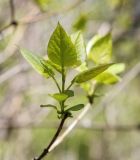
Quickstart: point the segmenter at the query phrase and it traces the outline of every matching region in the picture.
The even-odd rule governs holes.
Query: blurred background
[[[0,0],[0,160],[29,160],[38,155],[51,139],[59,123],[54,111],[50,109],[40,108],[40,104],[55,103],[48,95],[48,93],[53,93],[57,90],[51,80],[46,80],[35,72],[26,62],[20,54],[17,46],[22,46],[29,49],[35,53],[43,56],[47,54],[46,49],[49,38],[58,21],[64,26],[68,33],[72,33],[78,30],[82,30],[86,44],[99,30],[112,29],[113,43],[113,61],[118,63],[121,62],[125,63],[126,67],[125,71],[121,74],[122,80],[118,84],[105,86],[100,86],[100,92],[103,96],[97,99],[91,109],[77,125],[76,127],[60,145],[55,150],[50,153],[46,159],[51,160],[140,160],[140,73],[140,0],[49,0]],[[71,103],[87,103],[86,94],[83,90],[75,86],[74,88],[76,96]],[[73,119],[68,119],[65,127],[69,126],[73,121]],[[70,76],[73,77],[73,72],[70,72]],[[75,119],[79,113],[74,114]]]

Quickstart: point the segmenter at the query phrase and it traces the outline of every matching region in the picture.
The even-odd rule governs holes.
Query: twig
[[[65,6],[64,8],[61,8],[61,10],[53,11],[44,13],[38,14],[35,16],[31,16],[23,18],[21,21],[18,21],[22,24],[28,24],[37,22],[43,20],[52,16],[54,16],[58,14],[59,13],[63,13],[67,11],[67,12],[75,8],[81,3],[85,1],[86,0],[77,0],[75,3],[69,6]]]
[[[12,26],[11,23],[7,25],[0,29],[0,33],[1,33],[5,30],[11,27]]]
[[[15,11],[14,0],[11,0],[9,1],[10,5],[11,17],[11,22],[14,22],[15,20]]]
[[[17,49],[18,48],[14,45],[18,45],[18,44],[24,35],[24,33],[26,29],[27,28],[23,25],[18,25],[14,33],[14,34],[10,40],[7,46],[3,52],[5,53],[1,54],[0,55],[0,64],[4,62],[10,57],[14,54]]]
[[[48,148],[45,148],[43,152],[42,152],[38,158],[34,158],[34,160],[40,160],[46,156],[47,156],[47,155],[49,152],[50,147],[51,147],[59,135],[63,127],[65,121],[68,117],[67,113],[65,113],[58,128],[54,136],[51,141],[47,147]]]
[[[88,103],[84,108],[83,110],[79,115],[73,122],[66,130],[53,144],[50,148],[49,151],[50,152],[58,145],[62,142],[64,138],[68,135],[77,124],[84,116],[88,111],[90,109],[91,105]]]
[[[10,9],[10,13],[12,14],[10,14],[11,18],[10,23],[2,28],[0,29],[0,33],[1,33],[5,30],[6,30],[12,26],[17,26],[18,23],[17,22],[15,19],[15,11],[14,0],[9,0]]]

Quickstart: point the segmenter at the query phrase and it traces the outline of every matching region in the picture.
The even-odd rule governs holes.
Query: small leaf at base
[[[80,104],[76,105],[66,110],[67,111],[76,111],[81,110],[84,106],[84,104]]]

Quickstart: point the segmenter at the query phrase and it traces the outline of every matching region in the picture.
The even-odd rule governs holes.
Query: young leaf
[[[54,76],[54,74],[53,69],[51,65],[49,65],[49,62],[48,64],[46,60],[40,60],[42,65],[43,66],[45,71],[50,75],[48,76],[52,76],[50,77]]]
[[[70,90],[66,90],[65,93],[67,95],[69,96],[67,97],[73,97],[74,95],[74,91]]]
[[[52,95],[49,95],[58,101],[61,102],[67,99],[68,97],[68,95],[63,93],[56,93]]]
[[[58,24],[49,41],[47,50],[49,59],[54,63],[62,67],[62,66],[64,67],[75,66],[79,65],[78,57],[76,51],[75,47],[70,38],[65,31],[62,26],[58,23]]]
[[[111,34],[109,33],[104,36],[97,35],[94,37],[93,38],[89,43],[87,46],[88,46],[89,55],[89,59],[90,58],[97,64],[110,63],[112,54],[112,41]]]
[[[98,75],[102,73],[103,72],[113,64],[105,64],[103,65],[99,65],[101,66],[94,67],[88,70],[86,70],[78,74],[73,80],[74,82],[79,83],[85,82],[94,78]]]
[[[125,64],[123,63],[118,63],[116,64],[115,64],[110,67],[109,67],[107,71],[114,74],[118,74],[124,71],[125,69]]]
[[[62,72],[62,68],[58,65],[57,65],[51,61],[47,60],[46,63],[50,65],[52,67],[57,71],[60,73]]]
[[[76,105],[66,110],[67,111],[76,111],[81,110],[84,106],[84,104],[80,104]]]
[[[57,110],[57,107],[53,105],[49,104],[45,105],[40,105],[40,107],[49,107],[53,108]]]
[[[31,65],[36,71],[42,75],[47,78],[49,77],[49,73],[52,72],[53,74],[53,72],[50,68],[46,66],[46,67],[43,66],[41,62],[43,59],[43,58],[34,54],[28,50],[23,48],[20,48],[20,51],[23,56]]]
[[[112,84],[116,83],[120,81],[120,77],[107,71],[104,72],[97,76],[95,78],[96,81],[104,84]]]
[[[77,32],[71,35],[71,39],[73,43],[75,46],[77,54],[77,58],[81,65],[84,61],[85,63],[86,57],[86,50],[84,40],[82,35],[80,31],[78,32]]]

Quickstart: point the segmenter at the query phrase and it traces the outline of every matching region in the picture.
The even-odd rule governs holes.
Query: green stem
[[[62,93],[66,92],[65,91],[65,70],[63,64],[62,66]],[[61,110],[63,113],[64,109],[64,105],[65,101],[62,101],[61,104]]]
[[[65,71],[63,66],[62,68],[62,93],[64,93],[65,89],[65,72],[64,74]]]
[[[54,81],[60,93],[62,92],[58,83],[54,76],[52,76],[52,78]]]
[[[71,81],[70,85],[68,86],[66,90],[69,90],[73,84],[75,82]]]
[[[42,152],[39,156],[39,157],[33,159],[36,160],[41,160],[46,156],[48,155],[49,151],[50,148],[58,137],[60,133],[62,130],[63,126],[65,122],[68,117],[68,115],[66,112],[63,116],[63,117],[57,130],[50,143],[49,144]]]

